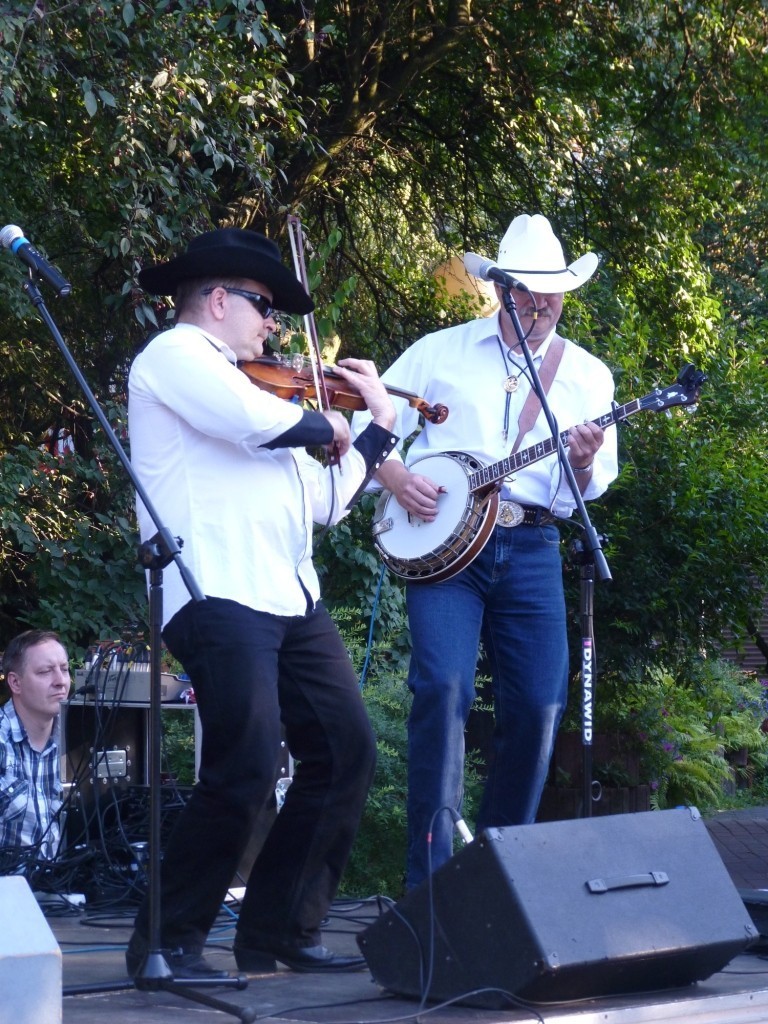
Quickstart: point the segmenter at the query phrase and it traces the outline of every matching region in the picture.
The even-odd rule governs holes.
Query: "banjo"
[[[480,554],[496,524],[500,484],[505,477],[557,451],[557,438],[550,438],[487,466],[468,454],[456,451],[424,456],[411,464],[441,488],[438,517],[429,523],[410,515],[398,502],[391,491],[383,490],[376,507],[372,525],[373,540],[385,565],[396,575],[409,581],[434,583],[446,580],[460,572]],[[661,411],[676,406],[691,406],[697,402],[700,388],[707,378],[690,363],[679,372],[676,384],[664,389],[656,389],[643,397],[612,409],[592,422],[602,428],[615,424],[642,410]],[[568,445],[568,430],[558,436],[564,447]]]

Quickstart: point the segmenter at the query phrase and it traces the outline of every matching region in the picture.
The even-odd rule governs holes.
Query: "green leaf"
[[[84,90],[84,101],[86,109],[90,117],[95,117],[98,109],[98,102],[94,93],[90,87]]]

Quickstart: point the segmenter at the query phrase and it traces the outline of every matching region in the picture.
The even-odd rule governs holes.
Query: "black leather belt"
[[[506,527],[514,527],[519,525],[540,526],[556,523],[556,517],[546,508],[539,506],[527,505],[508,500],[500,500],[495,525]]]

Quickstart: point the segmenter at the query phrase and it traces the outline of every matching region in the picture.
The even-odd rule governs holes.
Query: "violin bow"
[[[332,408],[322,368],[322,355],[313,311],[304,315],[304,325],[308,340],[309,353],[316,396],[321,410],[327,411]],[[306,292],[310,294],[308,275],[303,243],[303,231],[300,219],[295,215],[289,214],[287,218],[287,226],[295,272],[298,279]],[[340,465],[338,447],[335,443],[329,453],[330,465]]]

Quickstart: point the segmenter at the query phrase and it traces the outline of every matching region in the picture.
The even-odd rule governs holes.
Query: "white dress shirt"
[[[381,377],[389,385],[413,392],[433,405],[440,403],[448,407],[448,418],[441,424],[427,423],[409,446],[404,462],[417,473],[416,459],[448,451],[463,451],[487,465],[508,457],[517,436],[517,423],[530,388],[523,355],[512,353],[501,339],[498,315],[479,319],[424,336],[408,348]],[[560,433],[575,425],[611,413],[614,394],[613,377],[604,363],[568,340],[547,397]],[[526,466],[504,482],[503,495],[522,503],[550,508],[557,517],[569,518],[576,504],[555,453]],[[618,473],[616,428],[610,427],[605,430],[605,441],[595,457],[593,471],[583,498],[594,499],[601,495]],[[398,414],[394,432],[406,440],[418,427],[418,411],[401,399],[393,399]],[[519,453],[553,436],[541,409],[537,421],[518,446]],[[509,396],[509,415],[504,381],[511,375],[517,378],[518,390]],[[534,353],[538,371],[555,331]],[[370,417],[360,412],[353,418],[353,434],[362,429]],[[505,417],[509,426],[505,436]]]
[[[314,602],[319,598],[318,579],[311,559],[313,522],[336,524],[346,513],[346,506],[366,476],[365,458],[352,446],[332,473],[302,448],[262,448],[301,420],[302,408],[256,387],[236,365],[236,357],[226,344],[190,324],[182,324],[155,337],[134,361],[129,378],[129,424],[131,460],[138,477],[164,526],[183,541],[180,557],[205,595],[230,599],[254,609],[288,617],[306,613],[308,592]],[[163,624],[191,599],[176,565],[172,563],[163,572]],[[153,537],[158,530],[140,499],[136,503],[142,541]]]

